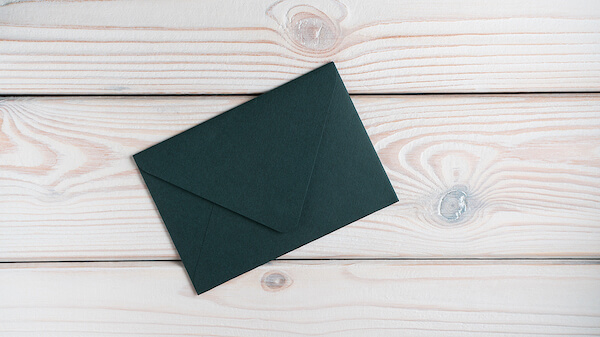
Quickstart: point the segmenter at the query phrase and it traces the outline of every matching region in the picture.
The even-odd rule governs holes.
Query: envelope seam
[[[303,212],[306,203],[306,199],[311,182],[318,155],[320,149],[325,128],[329,119],[331,106],[335,92],[339,85],[338,81],[336,80],[332,91],[330,95],[330,99],[326,111],[326,116],[322,128],[320,135],[319,141],[317,146],[317,150],[314,157],[310,172],[309,177],[308,183],[304,192],[302,204],[296,225],[297,227]]]
[[[201,241],[201,246],[198,255],[194,264],[194,268],[192,281],[195,279],[197,271],[197,267],[204,248],[204,242],[206,238],[211,222],[212,218],[212,215],[216,206],[216,204],[212,203],[212,205],[207,224]]]

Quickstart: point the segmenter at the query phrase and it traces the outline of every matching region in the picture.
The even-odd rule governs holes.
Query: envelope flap
[[[327,117],[332,94],[341,81],[333,63],[329,63],[245,103],[134,155],[134,159],[140,170],[145,171],[168,182],[277,231],[285,233],[298,225],[323,130]]]

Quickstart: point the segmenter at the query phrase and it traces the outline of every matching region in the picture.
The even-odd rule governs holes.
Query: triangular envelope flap
[[[341,80],[333,63],[329,63],[245,103],[134,155],[136,163],[140,169],[157,177],[280,232],[285,232],[296,227],[299,220],[327,115],[332,94],[336,86],[341,85]]]

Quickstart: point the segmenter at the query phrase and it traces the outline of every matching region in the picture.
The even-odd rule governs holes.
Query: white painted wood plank
[[[335,61],[351,93],[559,91],[600,90],[600,2],[592,0],[525,0],[495,1],[464,0],[442,1],[379,0],[366,2],[357,0],[257,1],[218,0],[204,1],[161,0],[69,1],[0,1],[0,94],[71,93],[251,93],[264,92],[330,60]]]
[[[288,254],[286,258],[472,257],[600,257],[600,99],[600,95],[524,95],[444,96],[354,97],[355,104],[399,197],[400,202]],[[67,97],[39,98],[6,98],[0,101],[0,261],[142,259],[177,259],[177,255],[130,155],[245,101],[249,97]]]
[[[349,261],[287,262],[278,261],[260,267],[199,296],[195,295],[181,264],[174,262],[31,264],[0,264],[0,333],[4,336],[202,336],[366,336],[519,336],[598,336],[600,332],[600,265],[576,262],[572,265],[537,263],[417,263],[393,261]]]

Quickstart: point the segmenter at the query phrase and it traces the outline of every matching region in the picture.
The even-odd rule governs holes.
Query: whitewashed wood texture
[[[400,202],[196,297],[180,262],[123,260],[175,260],[178,256],[131,159],[132,154],[245,101],[251,96],[225,97],[0,97],[0,336],[362,336],[600,336],[600,94],[357,96],[352,97],[398,194]],[[243,94],[264,92],[333,59],[351,93],[600,92],[600,2],[591,0],[447,1],[227,0],[193,1],[184,0],[38,1],[0,0],[0,95],[69,94]]]
[[[40,336],[236,336],[240,337],[331,336],[452,336],[460,337],[492,336],[600,336],[600,265],[577,261],[566,264],[501,262],[492,264],[477,262],[445,263],[441,262],[419,263],[396,261],[307,261],[301,262],[279,261],[266,264],[200,296],[195,294],[180,262],[62,263],[0,264],[0,335],[5,336],[35,335]]]
[[[2,0],[0,4],[0,94],[171,93],[257,93],[266,91],[330,60],[336,61],[344,81],[352,93],[579,91],[600,90],[600,2],[592,0],[521,0],[499,1],[488,0],[418,1],[397,0],[351,1],[321,0],[200,1],[164,0],[66,1],[24,1]]]
[[[600,94],[573,95],[476,95],[354,96],[354,102],[400,199],[398,203],[288,254],[286,258],[411,258],[569,257],[596,258],[600,256],[600,107]],[[120,260],[127,259],[177,259],[177,254],[132,160],[131,155],[249,99],[245,97],[38,97],[34,98],[6,98],[0,101],[0,191],[0,261]]]

